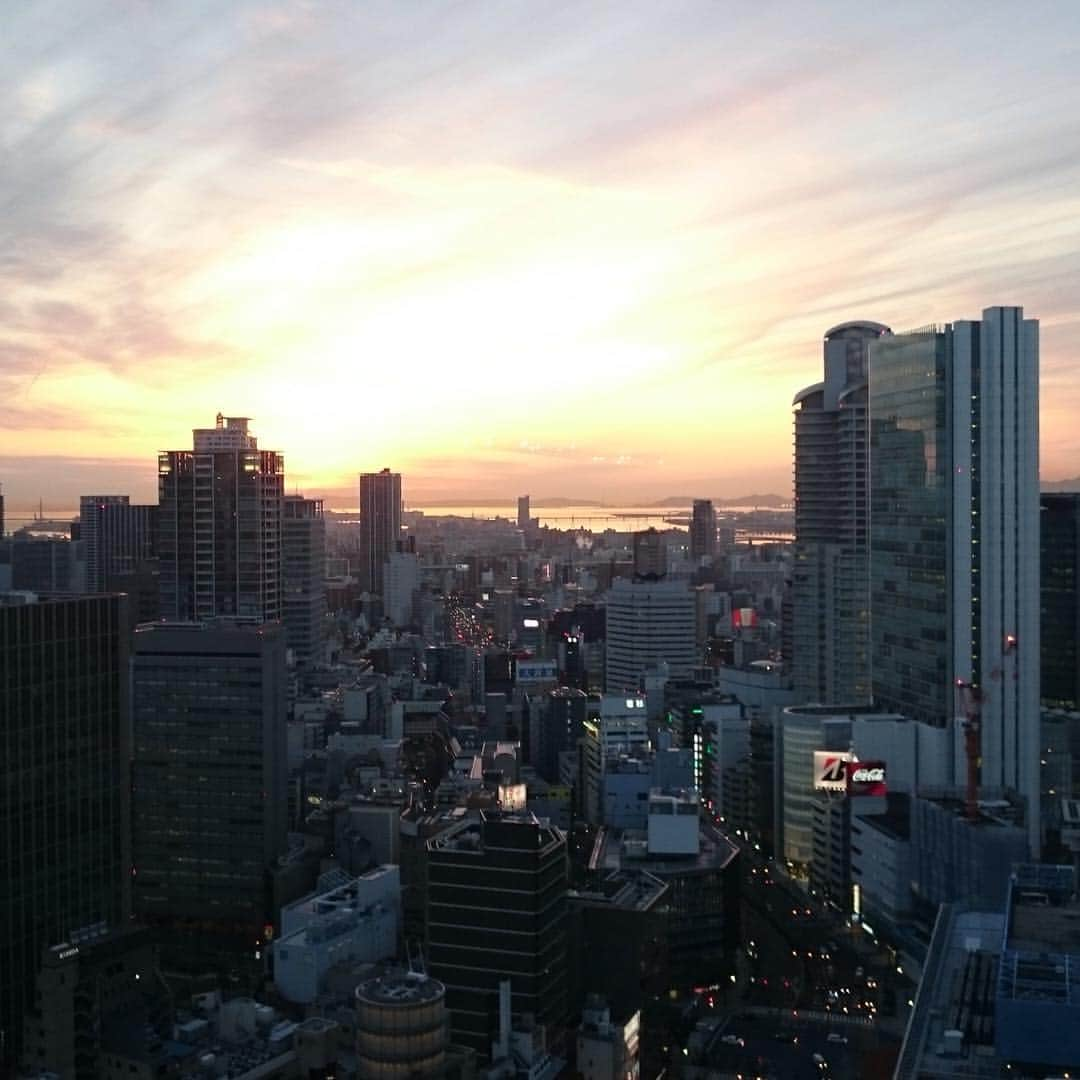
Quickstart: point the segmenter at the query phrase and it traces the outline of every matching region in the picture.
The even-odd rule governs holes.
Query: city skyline
[[[293,3],[146,10],[102,2],[67,14],[52,4],[13,13],[1,83],[12,106],[2,124],[6,200],[0,376],[7,422],[0,434],[0,476],[12,515],[44,498],[69,508],[90,489],[152,497],[158,451],[185,444],[193,423],[217,411],[252,416],[260,439],[285,453],[288,488],[316,497],[354,490],[356,474],[388,465],[408,477],[407,499],[573,495],[619,503],[685,492],[711,497],[790,490],[791,397],[816,376],[824,332],[849,319],[877,320],[901,331],[990,304],[1020,304],[1041,319],[1043,479],[1075,477],[1080,438],[1069,423],[1080,393],[1070,367],[1080,253],[1080,135],[1072,53],[1080,12],[1061,6],[1017,23],[1004,5],[967,5],[957,52],[957,13],[920,4],[868,17],[857,4],[784,5],[756,14],[719,5],[546,7],[470,4],[409,10],[382,4],[324,9]]]

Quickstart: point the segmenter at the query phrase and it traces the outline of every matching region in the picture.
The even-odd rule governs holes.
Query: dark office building
[[[427,936],[430,973],[446,986],[453,1040],[487,1056],[497,1028],[497,993],[500,980],[511,980],[513,1021],[518,1024],[526,1013],[547,1029],[549,1044],[560,1045],[568,1011],[567,936],[567,855],[565,834],[530,814],[503,816],[482,814],[434,837],[428,844],[428,913]]]
[[[715,557],[717,550],[717,521],[715,509],[711,500],[696,499],[693,503],[690,527],[690,555],[693,560]]]
[[[166,1075],[168,1055],[164,1040],[171,1038],[173,1013],[170,993],[160,973],[151,929],[126,927],[108,932],[89,927],[68,940],[45,950],[37,980],[37,995],[25,1019],[23,1060],[26,1073],[50,1073],[73,1080],[91,1080],[125,1073],[139,1075]]]
[[[562,752],[575,749],[582,735],[590,698],[583,691],[566,687],[559,687],[548,692],[542,700],[540,729],[536,740],[539,758],[534,764],[540,775],[551,783],[560,783],[559,756]]]
[[[92,593],[114,590],[114,577],[134,575],[140,565],[155,557],[155,538],[158,509],[156,505],[132,505],[127,495],[89,495],[80,497],[79,537],[86,547],[86,591]]]
[[[129,790],[128,643],[124,597],[101,596],[6,604],[0,595],[0,723],[5,781],[0,787],[0,1075],[20,1051],[24,1012],[33,1001],[34,983],[44,949],[67,940],[74,930],[98,922],[115,928],[128,917],[129,847]]]
[[[401,518],[402,498],[400,473],[391,473],[388,468],[376,473],[361,474],[359,480],[360,516],[360,554],[359,577],[364,590],[381,597],[384,591],[385,564],[397,547],[401,534]]]
[[[295,495],[283,497],[282,506],[282,548],[283,612],[287,647],[292,650],[297,663],[305,666],[322,660],[323,624],[326,613],[325,573],[326,555],[326,528],[322,501]]]
[[[268,871],[284,849],[286,834],[285,670],[284,637],[280,624],[237,624],[225,620],[207,625],[144,625],[135,635],[132,680],[134,751],[133,778],[133,903],[138,918],[166,930],[166,960],[175,963],[177,948],[188,930],[199,930],[191,939],[211,949],[213,936],[223,949],[254,949],[265,924],[273,922]]]
[[[65,537],[18,534],[0,542],[0,559],[10,565],[10,588],[17,590],[48,594],[80,594],[86,591],[86,577],[85,546],[83,542]]]
[[[1046,493],[1041,496],[1040,530],[1041,654],[1041,682],[1040,695],[1044,706],[1075,711],[1080,707],[1080,659],[1077,648],[1080,623],[1080,493]]]
[[[664,534],[651,527],[646,530],[634,533],[632,542],[633,556],[633,575],[635,579],[656,580],[666,577],[667,567],[667,552]]]

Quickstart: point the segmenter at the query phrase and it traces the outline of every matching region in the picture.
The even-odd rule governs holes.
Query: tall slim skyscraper
[[[794,399],[795,564],[792,587],[793,618],[791,672],[797,701],[804,703],[858,704],[870,701],[869,655],[868,520],[867,356],[870,343],[890,335],[889,328],[879,323],[858,321],[841,324],[827,331],[824,342],[824,380],[803,389]]]
[[[159,453],[159,549],[162,616],[169,619],[194,620],[225,616],[249,617],[266,621],[281,619],[281,523],[284,471],[282,454],[258,449],[256,437],[248,431],[248,419],[218,416],[215,428],[193,431],[193,449]]]
[[[128,637],[123,597],[112,595],[9,603],[0,595],[0,743],[3,747],[3,779],[0,783],[0,1075],[17,1055],[22,1037],[22,1014],[33,1000],[34,982],[44,948],[67,941],[72,932],[96,923],[119,928],[129,915],[130,855]]]
[[[360,584],[364,590],[381,596],[383,592],[386,562],[392,552],[396,551],[401,529],[401,474],[384,469],[377,473],[363,473],[359,478],[361,531],[360,554]]]
[[[89,495],[80,497],[80,538],[86,546],[86,591],[93,594],[111,589],[110,579],[135,573],[139,566],[154,557],[158,506],[131,504],[128,495]]]
[[[715,557],[717,549],[717,521],[714,506],[711,500],[697,498],[693,503],[690,527],[690,559],[697,560]]]
[[[531,522],[530,499],[530,495],[523,495],[518,497],[517,502],[517,525],[519,529],[526,530],[530,527]]]
[[[326,528],[322,501],[294,495],[283,498],[282,541],[283,614],[287,646],[291,649],[298,664],[307,665],[322,659],[323,623],[326,612],[325,578],[326,574]]]
[[[1029,839],[1035,853],[1039,846],[1039,656],[1038,322],[1024,319],[1019,307],[986,308],[981,321],[965,321],[879,340],[870,349],[872,674],[874,702],[928,724],[953,725],[955,781],[963,783],[966,772],[958,719],[957,681],[974,684],[981,695],[980,785],[989,789],[1011,788],[1027,799]]]
[[[286,842],[285,655],[284,636],[281,626],[221,620],[211,624],[147,625],[136,631],[132,667],[134,911],[141,921],[163,928],[173,946],[191,930],[191,942],[198,947],[254,949],[265,924],[274,918],[267,874]]]

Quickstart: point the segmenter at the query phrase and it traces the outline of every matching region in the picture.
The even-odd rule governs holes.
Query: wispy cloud
[[[46,0],[7,12],[0,64],[0,382],[0,476],[21,485],[77,432],[95,460],[147,460],[222,408],[251,414],[306,486],[331,483],[377,461],[403,468],[431,487],[508,492],[524,483],[554,491],[570,468],[594,493],[632,480],[645,489],[719,483],[715,461],[755,461],[754,487],[789,483],[790,394],[819,375],[821,332],[848,317],[870,317],[901,327],[974,315],[987,303],[1020,302],[1043,321],[1043,471],[1070,471],[1080,384],[1071,376],[1080,311],[1080,87],[1074,77],[1080,10],[1063,4],[1018,21],[1011,4],[910,5],[869,13],[861,3],[744,5],[697,3],[434,3],[194,2],[169,8],[127,0],[94,0],[75,9]]]

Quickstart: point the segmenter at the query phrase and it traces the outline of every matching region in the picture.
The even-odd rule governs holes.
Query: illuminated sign
[[[843,792],[847,790],[847,767],[853,756],[850,752],[826,751],[815,751],[813,765],[814,789],[819,790],[838,791]]]
[[[77,956],[80,950],[78,946],[70,946],[66,947],[61,947],[57,953],[57,959],[64,960]]]
[[[732,610],[732,625],[733,629],[752,628],[756,626],[758,621],[755,608],[736,608]]]
[[[848,795],[861,796],[884,796],[886,792],[886,767],[883,761],[861,761],[850,763],[847,770]]]
[[[519,661],[516,662],[516,679],[518,683],[531,682],[543,682],[558,681],[558,667],[556,661]]]
[[[538,619],[531,618],[523,618],[523,625],[525,628],[534,629],[538,628],[540,624]]]
[[[498,798],[502,809],[508,811],[525,810],[527,801],[527,788],[525,784],[514,784],[510,785],[500,785],[498,789]]]

